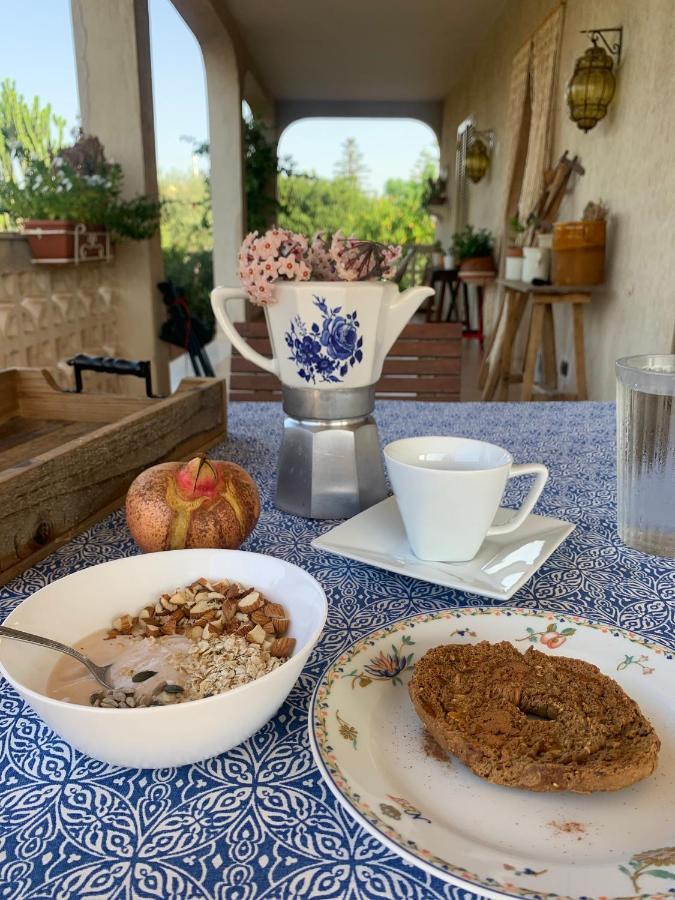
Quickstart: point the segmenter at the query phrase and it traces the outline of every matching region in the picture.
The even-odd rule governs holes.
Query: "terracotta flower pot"
[[[490,255],[483,257],[475,257],[462,260],[459,268],[460,276],[463,280],[470,280],[473,278],[485,278],[495,273],[494,261]]]
[[[33,257],[37,259],[61,260],[74,258],[74,237],[75,223],[62,220],[36,220],[30,219],[25,222],[24,228]]]
[[[460,271],[482,271],[493,271],[494,267],[492,256],[486,256],[484,257],[475,257],[462,260],[460,267]]]

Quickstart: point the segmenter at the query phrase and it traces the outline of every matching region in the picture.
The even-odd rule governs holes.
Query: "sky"
[[[16,82],[18,91],[30,100],[36,94],[43,103],[52,103],[53,111],[66,118],[69,128],[78,125],[77,83],[72,37],[69,0],[0,0],[0,81],[7,77]],[[207,138],[208,130],[203,63],[197,42],[169,0],[149,0],[157,156],[160,171],[190,169],[191,149],[185,135],[201,141]],[[368,171],[365,185],[378,192],[389,177],[408,177],[423,149],[438,153],[435,137],[427,125],[409,120],[346,119],[310,119],[294,123],[281,135],[279,155],[293,157],[297,171],[312,171],[321,176],[331,177],[345,139],[353,136],[358,142]]]

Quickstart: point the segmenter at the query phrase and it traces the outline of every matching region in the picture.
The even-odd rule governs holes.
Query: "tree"
[[[430,244],[434,241],[435,224],[424,206],[427,177],[437,175],[437,163],[431,152],[422,153],[409,178],[389,179],[382,196],[366,191],[360,182],[366,168],[354,139],[345,142],[340,174],[333,178],[320,178],[313,174],[295,174],[287,163],[279,164],[276,154],[258,125],[253,122],[244,126],[245,187],[247,202],[247,230],[265,230],[275,215],[280,226],[309,236],[322,229],[332,234],[339,229],[345,234],[396,244]],[[160,178],[160,194],[165,203],[162,215],[162,246],[167,277],[186,289],[195,312],[207,320],[211,318],[209,294],[212,284],[211,247],[211,203],[208,176],[171,172]],[[269,187],[276,173],[278,199],[270,197]],[[198,153],[208,154],[208,146],[194,142]]]
[[[39,98],[35,96],[30,106],[25,100],[23,96],[17,93],[15,82],[5,79],[0,85],[0,179],[7,181],[19,181],[30,157],[36,157],[39,161],[48,162],[63,143],[66,120],[52,113],[51,105],[41,106]],[[0,215],[0,230],[8,230],[16,225],[9,216]],[[27,152],[22,157],[14,152],[18,146]]]
[[[163,202],[161,222],[161,238],[165,275],[167,279],[186,291],[193,312],[210,323],[213,319],[209,297],[213,285],[211,211],[211,201],[208,179],[201,175],[173,171],[161,175],[159,179],[160,196]]]
[[[278,180],[278,193],[282,210],[278,223],[283,227],[310,235],[319,230],[331,232],[341,229],[343,233],[388,243],[407,244],[428,244],[434,241],[435,224],[424,206],[427,176],[435,173],[437,165],[431,155],[421,156],[413,171],[413,175],[407,179],[390,179],[386,184],[383,196],[366,193],[353,178],[343,177],[328,179],[305,175],[280,176]]]
[[[362,187],[369,170],[365,164],[363,159],[363,155],[356,140],[352,137],[346,139],[342,146],[342,156],[335,165],[334,169],[335,177],[347,180]]]

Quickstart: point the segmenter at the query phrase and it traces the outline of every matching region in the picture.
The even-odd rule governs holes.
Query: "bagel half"
[[[416,665],[408,690],[420,720],[439,745],[469,767],[475,774],[497,784],[537,791],[568,791],[584,793],[622,789],[654,773],[661,741],[634,701],[613,681],[592,664],[568,657],[549,656],[530,647],[524,654],[508,642],[494,644],[484,641],[474,645],[446,645],[429,650]]]

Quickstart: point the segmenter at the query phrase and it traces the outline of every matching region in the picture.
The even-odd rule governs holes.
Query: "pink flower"
[[[258,269],[256,270],[263,278],[270,279],[275,279],[278,271],[276,260],[269,258],[265,258],[262,262]]]
[[[556,649],[566,642],[566,637],[554,632],[546,632],[540,637],[540,642],[551,649]]]
[[[278,274],[290,280],[294,278],[298,271],[298,264],[293,256],[290,256],[283,258],[277,262],[277,270]]]
[[[297,280],[303,281],[307,281],[311,278],[312,270],[308,264],[304,261],[300,261],[297,265]]]
[[[262,304],[273,302],[272,287],[277,279],[306,281],[313,277],[326,280],[340,279],[347,281],[389,278],[396,272],[396,263],[401,254],[401,248],[344,236],[338,231],[334,234],[330,245],[324,232],[316,234],[310,244],[305,236],[275,226],[261,236],[256,232],[249,233],[243,241],[239,252],[237,273],[252,302]]]
[[[264,304],[272,302],[271,283],[266,281],[259,281],[252,285],[253,293],[252,300],[255,296],[254,302],[265,305]]]
[[[255,243],[253,249],[254,254],[260,259],[271,259],[278,255],[279,250],[280,238],[274,236],[272,232],[268,231],[265,235],[258,239]]]

